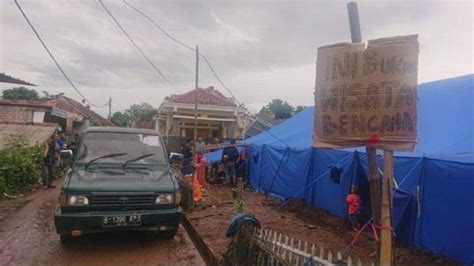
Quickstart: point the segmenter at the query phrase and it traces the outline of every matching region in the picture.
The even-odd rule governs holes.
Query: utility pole
[[[194,117],[194,133],[193,160],[193,164],[195,167],[197,160],[197,153],[196,155],[197,147],[197,140],[198,114],[198,88],[199,68],[199,49],[197,45],[196,48],[196,67],[195,88],[194,102],[195,104]]]
[[[109,109],[108,118],[110,121],[112,117],[112,101],[111,97],[109,97],[108,105]]]

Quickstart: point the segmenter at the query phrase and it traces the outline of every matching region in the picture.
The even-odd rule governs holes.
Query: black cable
[[[170,34],[150,17],[140,10],[126,1],[127,0],[123,0],[124,3],[131,8],[136,12],[144,17],[149,21],[157,28],[166,36],[173,41],[177,43],[185,48],[195,52],[195,48],[194,48],[189,45],[188,45],[174,37]],[[208,66],[214,76],[217,80],[229,93],[232,97],[234,101],[238,105],[240,105],[240,103],[232,92],[217,74],[212,65],[205,55],[200,52],[198,53]]]
[[[99,4],[102,6],[105,11],[112,19],[118,27],[126,37],[133,45],[141,55],[150,65],[172,88],[172,89],[176,91],[175,87],[170,81],[158,68],[146,55],[143,51],[130,36],[121,25],[118,21],[107,8],[103,2],[101,1],[103,0],[98,0]]]
[[[157,28],[166,36],[173,41],[177,43],[187,49],[192,51],[196,51],[194,48],[188,45],[177,39],[170,34],[162,27],[151,18],[143,12],[137,8],[130,4],[125,0],[122,1],[136,12],[144,17],[149,21]],[[200,51],[199,54],[207,64],[214,76],[218,81],[230,94],[237,105],[240,105],[240,103],[232,92],[224,83],[215,71],[212,65],[209,61]],[[276,139],[281,142],[287,147],[288,155],[286,158],[285,165],[288,160],[290,156],[290,151],[291,149],[287,143],[277,136],[268,130],[264,131]],[[273,178],[271,183],[270,190],[271,190],[276,179],[277,178],[285,157],[286,152],[281,159],[278,167]],[[249,116],[248,112],[245,113]]]
[[[124,3],[136,12],[144,17],[163,33],[166,36],[173,41],[177,43],[185,48],[195,52],[195,48],[188,45],[174,37],[163,28],[150,17],[143,12],[139,9],[129,3],[125,0],[123,0]],[[238,105],[242,105],[237,99],[230,89],[222,80],[216,72],[210,62],[207,58],[203,53],[199,52],[199,54],[203,59],[210,69],[214,76],[218,81],[229,93],[232,97],[234,101]],[[270,132],[267,133],[272,136],[284,144],[288,147],[290,146],[285,142]],[[250,114],[247,112],[245,113],[248,115]]]
[[[82,99],[86,101],[91,105],[99,108],[107,106],[107,104],[103,105],[97,105],[88,100],[79,90],[70,79],[56,60],[42,39],[39,34],[26,15],[21,7],[18,2],[18,0],[14,0],[14,1],[16,5],[27,22],[41,43],[44,48],[47,52],[57,67],[69,83],[74,90],[82,97]]]
[[[158,24],[156,22],[143,12],[137,8],[130,4],[125,0],[123,0],[124,3],[138,13],[144,17],[154,25],[164,34],[169,38],[175,42],[186,48],[190,50],[195,51],[195,48],[192,47],[182,42],[175,38],[171,35]]]

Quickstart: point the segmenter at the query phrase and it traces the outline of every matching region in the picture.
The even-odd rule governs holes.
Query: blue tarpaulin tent
[[[474,115],[473,109],[474,99],[474,75],[459,77],[426,83],[418,86],[418,135],[419,141],[414,152],[395,152],[394,173],[398,186],[394,191],[393,223],[396,231],[396,240],[407,245],[420,247],[427,250],[450,257],[462,263],[474,264],[474,139],[473,135]],[[364,204],[370,203],[367,178],[368,168],[364,149],[346,149],[338,150],[312,148],[312,134],[314,114],[314,107],[309,107],[294,117],[269,130],[247,140],[249,147],[250,184],[258,191],[265,192],[282,199],[301,198],[308,204],[320,207],[345,219],[347,211],[346,197],[352,184],[358,184]],[[340,169],[340,179],[337,184],[329,177],[333,167]],[[379,166],[382,167],[383,160],[379,157]]]

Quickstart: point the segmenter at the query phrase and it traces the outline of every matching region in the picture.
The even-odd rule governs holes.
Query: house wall
[[[15,122],[33,122],[34,112],[36,111],[40,112],[44,112],[48,110],[47,108],[35,107],[30,106],[12,105],[0,105],[0,120],[2,121]]]

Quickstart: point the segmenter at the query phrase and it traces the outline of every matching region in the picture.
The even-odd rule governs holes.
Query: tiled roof
[[[236,106],[234,102],[230,99],[225,96],[220,92],[212,87],[205,88],[198,88],[198,104],[212,105],[223,106]],[[172,95],[168,100],[169,102],[176,103],[184,103],[193,104],[195,97],[195,91],[194,89],[190,91],[183,94],[177,95]]]
[[[116,126],[112,122],[104,118],[98,114],[74,100],[64,96],[60,95],[55,98],[47,101],[46,102],[47,105],[53,107],[60,108],[69,112],[79,114],[87,118],[94,124],[98,126]]]

